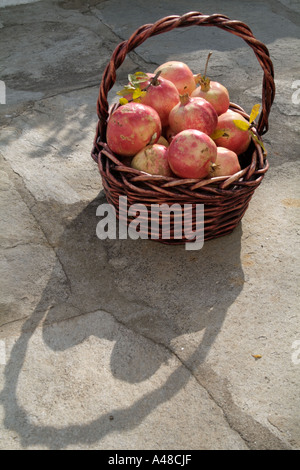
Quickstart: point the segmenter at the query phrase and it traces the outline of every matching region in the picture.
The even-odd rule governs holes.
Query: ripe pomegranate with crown
[[[210,136],[217,126],[218,118],[216,111],[210,103],[204,99],[199,97],[191,97],[187,94],[180,96],[180,102],[171,111],[169,115],[169,128],[176,134],[186,129],[195,129],[205,133]]]
[[[191,97],[201,97],[205,99],[213,106],[219,116],[224,113],[228,110],[230,103],[229,94],[226,87],[220,83],[215,81],[211,81],[209,77],[206,76],[206,72],[209,59],[212,53],[209,53],[206,64],[205,68],[204,75],[199,74],[195,76],[195,82],[200,85],[192,92]]]

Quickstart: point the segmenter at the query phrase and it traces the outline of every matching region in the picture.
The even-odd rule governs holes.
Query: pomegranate
[[[214,108],[217,112],[218,116],[224,113],[228,110],[230,103],[228,90],[224,86],[218,82],[208,80],[204,83],[202,82],[199,87],[194,90],[191,95],[193,97],[199,97],[203,98],[209,102]]]
[[[188,129],[180,132],[174,137],[168,149],[168,160],[170,167],[174,174],[182,178],[204,178],[209,175],[211,166],[217,160],[217,147],[213,140],[206,134],[200,131],[193,129]]]
[[[238,155],[246,151],[250,143],[251,139],[251,135],[249,130],[243,130],[239,128],[235,125],[234,120],[244,121],[246,123],[250,124],[244,117],[237,112],[229,110],[224,113],[218,117],[218,122],[217,126],[215,130],[215,136],[222,131],[223,135],[215,138],[213,134],[212,137],[215,142],[218,146],[224,147],[234,152]]]
[[[207,67],[212,51],[208,54],[203,77],[201,74],[195,75],[195,83],[200,85],[192,92],[191,96],[196,97],[201,97],[205,99],[210,102],[215,109],[218,115],[220,115],[224,113],[228,110],[230,103],[228,90],[220,83],[215,81],[211,81],[209,77],[206,76]]]
[[[236,153],[226,148],[222,147],[217,147],[217,158],[214,164],[212,165],[210,173],[211,176],[229,176],[234,174],[241,170],[240,164]]]
[[[108,122],[106,135],[107,143],[112,151],[121,156],[133,156],[148,144],[156,143],[161,134],[161,123],[158,113],[152,107],[139,103],[131,102],[117,108],[112,114]]]
[[[179,94],[184,94],[186,93],[191,94],[194,89],[195,91],[196,85],[194,75],[188,65],[182,62],[178,61],[169,61],[162,64],[155,70],[155,74],[160,71],[160,76],[171,81],[177,87]]]
[[[180,99],[178,91],[175,85],[170,81],[166,79],[159,77],[155,77],[151,79],[148,85],[143,84],[140,88],[146,91],[140,98],[140,103],[153,107],[157,112],[160,117],[162,126],[164,127],[168,126],[169,120],[168,120],[170,112],[175,105],[180,102]]]
[[[168,150],[166,146],[158,144],[154,144],[145,147],[136,154],[133,158],[131,162],[131,167],[136,169],[142,171],[155,175],[172,176],[172,172],[169,165],[167,156]]]
[[[204,99],[199,97],[191,97],[187,94],[180,96],[180,102],[171,111],[169,115],[169,125],[172,131],[176,134],[186,129],[195,129],[205,133],[210,136],[217,126],[218,118],[216,111],[210,103]]]

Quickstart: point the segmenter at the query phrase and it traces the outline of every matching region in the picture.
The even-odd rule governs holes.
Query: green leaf
[[[131,83],[136,80],[135,75],[133,74],[129,74],[128,77],[128,78],[129,83],[133,84]]]
[[[234,123],[238,129],[245,131],[249,130],[249,126],[250,127],[248,123],[244,121],[240,120],[233,120]]]
[[[250,124],[251,123],[255,120],[259,113],[260,106],[261,105],[257,104],[255,105],[254,105],[251,112],[249,122],[250,120]]]
[[[140,72],[136,72],[133,74],[129,74],[128,76],[128,80],[131,85],[135,87],[140,87],[140,83],[141,84],[149,80],[149,78],[146,73]]]

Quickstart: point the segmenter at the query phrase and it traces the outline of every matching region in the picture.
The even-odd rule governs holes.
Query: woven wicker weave
[[[231,177],[216,177],[208,179],[183,179],[150,175],[131,168],[120,161],[117,156],[112,153],[106,142],[106,128],[110,113],[114,110],[109,108],[107,97],[116,80],[116,70],[121,66],[127,54],[145,41],[149,37],[168,32],[176,28],[195,26],[216,26],[242,38],[253,50],[263,71],[262,96],[262,109],[255,129],[259,138],[268,131],[268,118],[275,94],[274,74],[273,67],[267,47],[255,38],[249,27],[242,22],[230,19],[224,15],[214,14],[209,16],[198,12],[190,12],[182,16],[168,16],[152,24],[146,24],[133,33],[128,40],[120,43],[116,48],[104,72],[100,86],[97,107],[98,120],[92,153],[92,157],[98,164],[107,200],[114,206],[119,218],[119,196],[127,196],[128,206],[137,203],[142,203],[150,210],[151,204],[175,204],[204,204],[205,212],[204,239],[207,240],[228,234],[238,225],[246,210],[250,200],[255,190],[259,185],[268,169],[269,165],[260,145],[253,140],[244,158],[248,165]],[[180,239],[174,239],[172,231],[168,240],[159,235],[159,241],[166,243],[183,243],[187,241],[184,236]],[[231,102],[230,108],[238,112],[247,119],[250,118],[241,107]],[[192,215],[190,223],[194,231],[195,221]],[[149,223],[149,232],[143,236],[151,238],[150,227]]]

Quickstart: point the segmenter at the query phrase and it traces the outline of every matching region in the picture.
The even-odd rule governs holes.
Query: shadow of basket
[[[5,385],[1,393],[1,401],[4,407],[6,428],[17,432],[25,448],[42,444],[52,449],[98,441],[111,432],[132,428],[139,425],[149,414],[161,404],[169,400],[186,385],[190,378],[189,365],[201,365],[204,361],[222,327],[226,313],[243,288],[244,278],[240,261],[241,225],[230,235],[204,244],[201,250],[192,252],[185,250],[184,246],[166,245],[147,240],[99,240],[96,235],[96,208],[107,201],[103,193],[84,208],[67,226],[55,244],[58,264],[63,266],[67,281],[65,288],[65,301],[56,299],[58,265],[54,267],[48,283],[35,310],[25,322],[20,335],[13,347],[4,372]],[[23,406],[19,399],[19,382],[32,340],[42,326],[44,343],[54,352],[66,352],[83,343],[91,336],[115,342],[110,356],[110,372],[112,377],[131,386],[151,379],[170,353],[176,352],[176,341],[185,335],[200,334],[201,338],[190,352],[185,364],[181,364],[166,378],[164,383],[139,398],[130,407],[116,402],[110,411],[75,425],[63,426],[58,417],[56,426],[44,423],[36,424],[30,420],[32,411]],[[129,336],[116,335],[106,327],[105,315],[87,322],[88,314],[103,311],[127,331],[132,332]],[[157,353],[146,357],[136,338],[143,338],[158,347]],[[61,212],[59,207],[49,205],[43,209],[46,215],[52,210],[57,214]],[[116,418],[108,425],[109,417],[112,413]],[[64,398],[60,400],[63,407]]]

